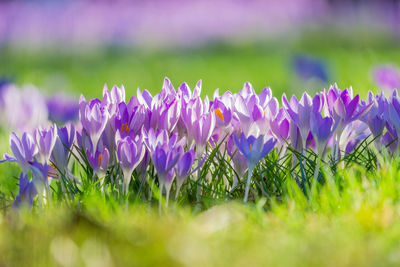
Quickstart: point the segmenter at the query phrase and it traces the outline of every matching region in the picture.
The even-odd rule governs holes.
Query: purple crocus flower
[[[302,145],[304,150],[305,149],[307,142],[306,142],[310,132],[310,116],[313,110],[320,113],[324,105],[324,98],[317,94],[312,98],[306,93],[304,93],[299,101],[294,95],[289,102],[285,94],[283,94],[282,99],[283,104],[289,116],[298,129],[300,134]]]
[[[233,135],[233,139],[235,143],[239,150],[245,158],[248,166],[248,177],[247,181],[246,186],[244,201],[247,202],[248,194],[252,172],[255,167],[259,161],[267,155],[274,147],[277,141],[274,137],[261,135],[258,137],[250,136],[246,138],[243,132],[238,139],[236,134]]]
[[[213,133],[215,126],[216,120],[215,113],[210,111],[210,106],[207,96],[203,103],[200,98],[193,99],[188,103],[184,107],[182,113],[182,118],[187,130],[188,136],[188,142],[194,140],[196,147],[196,153],[197,157],[201,157]]]
[[[68,121],[73,121],[77,120],[79,113],[79,104],[75,99],[63,94],[55,94],[46,100],[46,103],[48,111],[49,119],[54,122],[60,123],[64,123]]]
[[[190,149],[190,150],[183,154],[179,161],[178,162],[175,168],[176,178],[177,185],[176,196],[178,196],[180,188],[187,177],[192,167],[193,163],[195,159],[195,153],[193,149]]]
[[[353,97],[352,88],[341,91],[335,85],[330,88],[328,92],[325,92],[325,98],[326,96],[328,110],[331,116],[335,122],[339,121],[338,128],[337,130],[339,134],[343,131],[347,124],[361,117],[370,107],[373,103],[363,106],[359,105],[360,99],[359,94]]]
[[[19,179],[19,193],[12,205],[13,208],[19,208],[25,205],[29,207],[32,207],[33,203],[33,199],[36,194],[37,196],[37,191],[35,186],[33,182],[29,180],[28,175],[23,173],[21,173]]]
[[[102,185],[104,177],[106,173],[109,164],[110,156],[108,149],[104,147],[100,150],[96,150],[94,154],[90,153],[87,149],[86,153],[87,159],[89,163],[93,170],[100,180]]]
[[[35,141],[38,148],[38,158],[39,162],[44,163],[48,163],[49,160],[57,139],[57,127],[58,126],[55,125],[51,126],[47,129],[40,127],[36,129],[35,128],[34,135]]]
[[[314,78],[315,78],[321,81],[326,82],[328,81],[328,73],[326,65],[324,61],[305,55],[296,55],[293,59],[292,63],[293,67],[296,72],[297,75],[304,80],[308,80]]]
[[[80,101],[80,109],[79,116],[83,127],[90,138],[93,146],[93,150],[96,150],[98,142],[106,126],[108,121],[109,115],[107,108],[103,105],[101,101],[97,99],[90,100],[87,104],[85,99],[82,95]]]
[[[105,83],[103,90],[103,106],[107,107],[110,117],[116,113],[119,104],[123,102],[125,102],[125,90],[124,86],[118,87],[114,85],[111,91],[109,91],[107,86]]]
[[[127,106],[124,102],[120,103],[118,109],[115,120],[115,129],[119,131],[122,137],[129,135],[133,137],[140,134],[141,127],[145,125],[145,128],[148,128],[150,112],[144,105],[136,105],[133,97]]]
[[[58,128],[57,132],[58,134],[52,153],[52,160],[59,171],[64,172],[67,170],[68,161],[68,157],[70,153],[70,150],[74,141],[75,135],[75,128],[73,124],[68,124],[68,125],[61,128]]]
[[[336,128],[334,124],[334,122],[332,118],[328,116],[323,118],[320,112],[314,111],[311,114],[310,120],[310,124],[311,132],[315,140],[318,154],[323,158],[324,153],[329,139],[333,134]]]
[[[370,105],[371,106],[368,112],[367,112],[359,119],[367,124],[374,138],[376,138],[382,134],[385,127],[386,121],[388,119],[389,115],[388,116],[389,110],[388,112],[389,105],[387,100],[383,93],[383,92],[375,97],[371,91],[369,91],[366,101],[362,101],[362,105],[366,106]],[[381,144],[378,139],[375,139],[375,144],[378,149],[380,148]]]
[[[9,143],[10,141],[10,147],[13,153],[14,157],[8,154],[4,154],[4,160],[0,162],[6,161],[13,162],[17,162],[20,166],[24,174],[28,173],[30,166],[30,162],[32,162],[38,151],[38,149],[34,141],[33,137],[29,134],[24,132],[21,139],[13,132],[10,136]]]
[[[387,131],[382,137],[382,142],[384,146],[385,146],[391,155],[394,155],[398,153],[398,143],[399,145],[398,135],[396,130],[394,126],[390,125],[390,123],[388,122],[386,122],[386,127]]]
[[[239,179],[243,176],[248,169],[247,163],[246,162],[246,158],[242,155],[244,154],[240,153],[235,145],[233,138],[234,134],[229,137],[227,142],[226,145],[227,152],[230,157],[231,157],[233,167],[238,177],[234,176],[233,179],[233,183],[231,189],[231,190],[235,188],[238,183]]]
[[[383,89],[388,90],[399,89],[400,87],[400,72],[398,67],[394,65],[381,65],[383,66],[378,66],[374,68],[373,73],[374,80],[377,86]]]
[[[124,193],[126,194],[128,193],[129,185],[131,178],[133,170],[137,167],[143,158],[145,153],[145,149],[142,142],[141,138],[137,137],[138,138],[133,139],[129,136],[124,138],[117,141],[117,153],[119,162],[123,172],[124,178],[123,183]]]

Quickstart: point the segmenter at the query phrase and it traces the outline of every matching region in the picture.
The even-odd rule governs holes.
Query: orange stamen
[[[220,109],[218,108],[214,110],[216,111],[215,112],[218,117],[224,122],[224,117]]]
[[[103,156],[104,155],[100,154],[98,160],[99,169],[101,166],[101,164]]]
[[[250,152],[252,149],[252,145],[250,143],[249,148]]]

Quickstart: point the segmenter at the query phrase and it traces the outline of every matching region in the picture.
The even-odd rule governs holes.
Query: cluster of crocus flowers
[[[237,187],[239,181],[245,182],[244,201],[248,199],[254,168],[271,152],[280,155],[294,150],[305,157],[310,148],[324,161],[329,150],[334,160],[338,160],[351,151],[363,140],[371,135],[380,151],[385,147],[390,155],[398,154],[399,148],[397,137],[400,131],[400,99],[396,91],[387,99],[383,94],[375,95],[370,92],[365,100],[361,100],[359,95],[353,95],[352,89],[341,90],[335,85],[312,96],[306,93],[299,98],[282,96],[282,107],[270,88],[264,88],[258,95],[250,83],[245,83],[243,89],[237,93],[226,92],[220,96],[218,89],[211,98],[201,98],[201,81],[197,83],[192,92],[186,82],[175,89],[169,80],[165,79],[160,93],[153,96],[148,90],[140,91],[127,102],[124,87],[104,88],[102,99],[87,100],[82,96],[80,100],[79,122],[61,127],[53,126],[37,129],[32,133],[26,132],[19,136],[12,132],[10,138],[10,144],[13,155],[5,155],[3,160],[17,162],[22,170],[20,178],[20,191],[15,206],[25,202],[31,205],[34,195],[47,196],[50,182],[80,181],[81,177],[75,177],[70,170],[73,160],[79,160],[93,180],[102,189],[109,183],[123,195],[128,196],[132,189],[132,180],[139,179],[141,184],[150,183],[148,174],[154,171],[156,175],[151,188],[157,183],[161,193],[165,195],[168,203],[170,192],[174,187],[177,198],[189,180],[197,181],[205,160],[213,149],[219,149],[235,171],[231,181],[225,184],[226,190],[230,192]],[[198,197],[201,197],[202,187],[198,182]]]
[[[39,89],[32,85],[25,85],[20,87],[6,80],[2,83],[0,79],[0,126],[17,132],[32,131],[39,126],[48,126],[53,122],[60,123],[64,123],[68,121],[77,121],[79,108],[77,101],[72,97],[62,94],[56,94],[49,97],[46,97]]]

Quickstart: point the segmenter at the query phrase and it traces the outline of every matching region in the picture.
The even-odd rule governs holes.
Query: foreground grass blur
[[[8,212],[0,218],[0,264],[19,266],[212,266],[322,266],[397,266],[400,262],[400,249],[398,242],[400,235],[400,212],[399,208],[400,190],[398,162],[384,164],[377,172],[367,173],[361,168],[356,168],[352,171],[343,170],[324,185],[313,187],[312,197],[306,198],[299,188],[290,182],[286,184],[287,195],[280,201],[260,199],[256,204],[244,205],[238,202],[228,202],[199,213],[188,207],[175,206],[158,215],[157,210],[143,204],[124,206],[103,200],[99,195],[88,195],[81,206],[68,209],[64,206],[53,206],[46,210],[16,213]]]

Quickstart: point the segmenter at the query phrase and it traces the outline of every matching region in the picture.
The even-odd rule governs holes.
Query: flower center
[[[218,117],[224,122],[224,117],[220,109],[218,108],[214,110],[216,111],[215,112]]]
[[[99,169],[101,166],[101,164],[103,156],[104,155],[100,154],[98,160]]]
[[[121,126],[121,132],[122,134],[125,129],[126,133],[130,132],[129,131],[128,123],[123,123]]]

